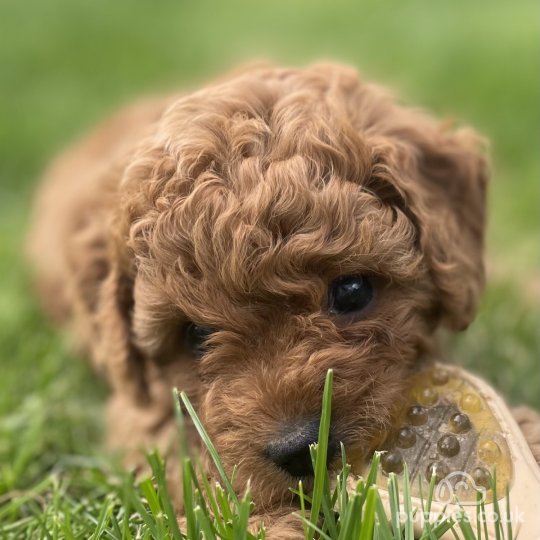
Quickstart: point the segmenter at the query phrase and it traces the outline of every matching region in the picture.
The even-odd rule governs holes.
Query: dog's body
[[[60,159],[51,171],[38,200],[31,250],[38,270],[38,285],[49,313],[71,325],[77,341],[107,377],[113,389],[109,416],[111,444],[136,452],[141,445],[169,442],[172,426],[171,387],[184,388],[195,403],[228,468],[239,463],[238,486],[243,487],[249,477],[256,502],[267,511],[286,500],[295,476],[303,476],[299,439],[304,447],[313,439],[326,371],[332,366],[335,373],[332,440],[367,456],[379,433],[389,424],[393,407],[403,393],[408,375],[436,350],[435,333],[441,327],[462,331],[472,321],[484,282],[482,259],[487,168],[478,137],[468,129],[454,132],[420,112],[400,106],[380,88],[363,83],[351,69],[329,65],[300,70],[259,68],[187,96],[147,102],[126,110]],[[275,526],[284,539],[290,523],[287,517]],[[530,443],[540,442],[537,431]]]

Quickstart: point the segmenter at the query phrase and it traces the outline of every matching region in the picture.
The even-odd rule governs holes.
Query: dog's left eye
[[[184,338],[186,346],[192,353],[194,356],[199,357],[203,355],[207,349],[206,340],[216,331],[212,327],[197,325],[193,323],[190,323],[186,325],[184,332]]]
[[[329,308],[331,312],[338,314],[345,314],[360,311],[369,305],[373,298],[374,294],[374,289],[370,277],[360,275],[358,276],[345,276],[338,278],[331,283],[329,290]]]

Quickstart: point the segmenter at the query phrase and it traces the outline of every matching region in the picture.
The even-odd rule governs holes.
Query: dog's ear
[[[103,370],[107,379],[115,391],[129,394],[137,401],[143,401],[148,398],[145,380],[145,369],[144,358],[134,343],[132,331],[133,297],[133,280],[121,266],[120,262],[114,262],[100,289],[98,303],[94,321],[96,329],[95,342],[91,345],[93,360],[98,368]]]
[[[427,193],[423,219],[425,224],[422,236],[422,246],[430,265],[434,281],[441,293],[442,305],[449,326],[457,330],[465,329],[474,319],[485,281],[484,258],[484,244],[486,205],[486,192],[489,170],[481,139],[470,130],[463,130],[453,133],[438,131],[420,146],[421,154],[418,162],[419,172]]]
[[[489,173],[483,139],[469,129],[452,131],[420,115],[416,118],[410,118],[392,134],[395,144],[388,145],[388,140],[374,151],[374,183],[380,190],[383,185],[383,197],[401,208],[416,225],[418,232],[418,244],[423,253],[439,295],[439,312],[443,322],[454,330],[463,330],[473,321],[485,281],[483,257],[485,221],[486,189]]]
[[[84,227],[71,239],[68,252],[68,262],[72,271],[73,281],[70,288],[72,317],[76,326],[75,333],[83,350],[88,353],[96,370],[105,377],[114,390],[131,393],[135,399],[145,399],[144,366],[143,358],[134,343],[132,332],[133,292],[133,283],[134,279],[129,258],[118,246],[122,245],[115,236],[118,227],[116,223],[108,225],[96,219]]]
[[[146,238],[144,227],[151,218],[143,219],[150,206],[147,200],[148,191],[153,194],[152,188],[158,188],[149,180],[159,176],[161,160],[168,163],[167,175],[172,176],[175,163],[163,158],[164,151],[161,145],[155,148],[148,145],[150,149],[131,159],[131,165],[122,172],[123,177],[120,189],[120,203],[106,229],[105,256],[108,270],[96,293],[97,300],[93,318],[93,341],[90,345],[91,355],[96,368],[102,372],[114,390],[125,395],[130,395],[136,402],[147,402],[150,398],[147,377],[148,364],[146,356],[137,345],[134,329],[135,293],[135,286],[137,275],[135,250],[137,242],[143,245]],[[142,239],[137,236],[138,230]]]

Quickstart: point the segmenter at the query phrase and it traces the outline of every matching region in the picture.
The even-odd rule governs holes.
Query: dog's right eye
[[[343,276],[333,281],[330,286],[329,291],[329,303],[331,312],[337,314],[346,314],[361,311],[369,305],[373,299],[374,295],[374,290],[373,285],[369,277],[364,275],[354,275],[352,276]]]
[[[184,340],[186,346],[194,356],[199,357],[204,354],[207,348],[206,341],[215,331],[212,327],[197,325],[193,323],[188,323],[184,330]]]

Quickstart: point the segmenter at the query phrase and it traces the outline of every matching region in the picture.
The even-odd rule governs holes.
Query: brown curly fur
[[[49,312],[72,327],[74,338],[106,375],[112,387],[109,415],[111,445],[124,448],[137,463],[139,446],[158,443],[166,449],[173,431],[170,391],[174,385],[189,392],[228,469],[239,463],[237,483],[241,490],[248,480],[261,512],[272,516],[274,537],[297,534],[298,526],[278,504],[290,504],[288,488],[294,481],[265,458],[264,447],[287,421],[318,415],[326,370],[335,369],[333,412],[335,431],[351,452],[368,453],[402,394],[407,375],[435,350],[435,333],[440,327],[460,331],[472,322],[485,279],[482,260],[487,169],[480,138],[467,128],[455,131],[419,111],[399,105],[384,89],[361,81],[352,69],[335,65],[318,65],[305,69],[254,68],[190,95],[149,101],[125,110],[65,155],[53,167],[39,196],[31,244],[41,295]],[[337,317],[327,313],[327,284],[335,278],[346,274],[370,274],[376,285],[376,299],[360,317]],[[196,360],[186,351],[180,335],[187,320],[218,329],[203,360]]]

